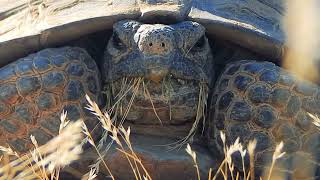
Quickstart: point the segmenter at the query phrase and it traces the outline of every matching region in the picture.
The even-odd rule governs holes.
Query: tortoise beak
[[[162,80],[169,72],[169,70],[165,68],[160,68],[156,69],[152,68],[154,69],[149,69],[148,71],[148,75],[147,73],[146,78],[158,84],[162,81]]]

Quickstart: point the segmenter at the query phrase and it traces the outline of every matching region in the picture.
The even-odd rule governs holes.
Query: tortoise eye
[[[198,40],[193,46],[191,50],[191,51],[195,52],[199,52],[202,51],[206,43],[206,38],[204,34],[203,36],[201,36]]]
[[[204,47],[204,46],[206,42],[205,36],[204,35],[200,37],[196,43],[193,48],[196,48],[198,50]]]
[[[113,45],[118,49],[123,48],[125,46],[121,39],[120,40],[119,36],[117,32],[113,32],[112,41]]]

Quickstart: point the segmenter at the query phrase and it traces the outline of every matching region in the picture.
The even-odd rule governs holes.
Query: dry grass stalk
[[[60,116],[60,123],[59,130],[59,134],[61,134],[63,130],[68,124],[71,121],[67,120],[67,112],[65,111],[63,111]],[[59,166],[54,168],[52,173],[51,176],[51,180],[55,180],[54,179],[58,180],[60,176],[60,171],[61,167]]]
[[[282,141],[276,146],[275,152],[273,154],[272,161],[268,176],[267,180],[271,180],[272,171],[277,160],[282,157],[286,154],[285,152],[281,152],[283,148],[284,145]]]
[[[122,126],[130,110],[135,98],[139,91],[142,83],[142,91],[144,92],[144,96],[149,99],[154,112],[161,125],[163,124],[157,112],[152,99],[150,93],[145,84],[145,79],[141,77],[137,78],[130,78],[130,82],[126,76],[120,80],[120,89],[117,93],[116,90],[117,89],[113,83],[110,84],[111,88],[105,94],[107,95],[107,99],[112,99],[112,96],[114,96],[114,103],[111,105],[110,101],[106,111],[111,115],[113,121],[116,121],[120,115],[121,119],[118,125],[119,127]],[[171,150],[181,147],[186,144],[193,139],[200,121],[202,120],[203,124],[203,129],[205,122],[205,110],[207,106],[208,90],[207,84],[203,83],[199,83],[199,98],[197,108],[197,113],[194,124],[193,124],[191,129],[188,135],[182,139],[176,142],[171,144],[167,144]],[[167,99],[170,99],[170,93],[172,87],[170,83],[170,79],[168,79],[168,84],[164,79],[163,87],[167,93],[166,96],[169,96]],[[131,95],[129,102],[125,103],[126,97],[129,95]],[[169,102],[170,114],[170,120],[171,118],[171,107]],[[123,105],[126,105],[127,107],[124,111],[123,109]],[[106,138],[105,136],[101,139],[105,140]]]
[[[210,168],[208,174],[208,180],[211,180],[212,178],[212,168]]]
[[[240,174],[239,171],[236,171],[236,175],[235,174],[235,170],[236,170],[234,164],[232,160],[232,156],[236,151],[240,152],[242,158],[243,172],[243,177],[247,177],[245,168],[244,163],[244,158],[246,154],[246,152],[248,151],[244,150],[243,146],[240,142],[240,138],[238,137],[233,144],[232,144],[228,147],[226,144],[226,136],[224,132],[220,131],[220,137],[222,141],[223,145],[223,149],[224,153],[225,156],[223,161],[221,162],[219,167],[214,176],[212,179],[213,180],[217,179],[219,174],[221,174],[225,180],[229,179],[228,176],[229,172],[232,180],[233,179],[237,180],[240,178]]]
[[[92,136],[87,127],[85,124],[84,122],[82,125],[82,130],[83,134],[87,135],[86,136],[86,139],[89,144],[93,146],[99,157],[98,161],[100,165],[100,163],[101,161],[108,172],[110,176],[113,180],[115,180],[110,169],[104,160],[104,159],[97,147]],[[98,167],[100,166],[95,166],[96,169],[100,168]]]
[[[49,179],[47,174],[52,174],[53,170],[57,167],[63,167],[69,164],[73,161],[79,158],[80,153],[82,152],[82,148],[80,144],[82,138],[81,129],[81,121],[71,123],[63,129],[59,135],[51,140],[46,144],[39,147],[36,140],[32,135],[31,139],[33,143],[36,147],[36,149],[25,155],[20,157],[20,156],[15,160],[5,165],[0,168],[0,179]],[[13,151],[8,148],[6,152],[8,152],[12,154]],[[6,149],[2,147],[2,151]],[[16,156],[17,153],[13,153]]]
[[[247,149],[246,151],[240,143],[239,152],[240,150],[240,152],[242,164],[242,168],[243,174],[244,179],[247,179],[246,174],[245,162],[244,159],[247,152]]]
[[[146,178],[151,180],[152,179],[146,168],[144,166],[141,160],[134,151],[132,145],[130,141],[130,126],[127,130],[122,127],[123,126],[117,127],[119,126],[114,125],[108,113],[107,112],[103,113],[101,111],[96,103],[91,100],[89,96],[86,95],[86,96],[88,103],[87,109],[91,111],[94,115],[96,115],[100,122],[101,122],[103,129],[108,133],[106,133],[113,141],[111,142],[116,142],[116,144],[121,148],[117,148],[118,151],[123,153],[127,159],[134,174],[136,179],[144,179]],[[99,161],[98,159],[97,163],[93,166],[96,167],[96,172],[97,170],[101,160],[106,167],[107,167],[106,163],[104,162],[103,157],[100,153],[89,133],[88,130],[85,130],[87,137],[88,135],[89,143],[94,146],[99,156]],[[140,173],[140,168],[142,168],[144,174]],[[128,147],[129,151],[130,152],[127,152],[125,147]],[[111,172],[109,168],[108,172],[111,174]],[[122,143],[123,140],[125,144]]]
[[[198,180],[202,179],[200,177],[200,173],[199,168],[197,162],[196,156],[196,152],[192,150],[190,145],[188,144],[187,143],[187,148],[185,149],[187,153],[191,156],[194,163],[194,166],[196,169],[197,176]]]
[[[240,152],[242,150],[242,146],[240,142],[239,143],[240,139],[239,136],[234,143],[235,144],[230,145],[230,147],[227,147],[226,150],[226,162],[228,166],[229,171],[231,175],[232,180],[234,180],[234,165],[232,161],[232,154],[238,151]],[[226,175],[228,174],[227,172]]]
[[[255,160],[254,156],[255,150],[257,144],[257,140],[255,139],[251,141],[250,141],[248,145],[248,151],[250,159],[250,179],[253,180],[255,179],[254,162]],[[248,177],[249,179],[249,176]]]
[[[121,118],[119,125],[122,126],[130,110],[136,96],[139,90],[140,86],[143,81],[143,78],[135,78],[133,82],[132,88],[131,93],[132,91],[132,95],[125,111],[124,110],[124,114],[122,110],[123,109],[122,105],[124,104],[120,103],[120,115],[122,116],[122,120]]]
[[[307,114],[313,119],[313,123],[319,130],[320,126],[320,120],[318,116],[316,115],[314,115],[310,113]]]
[[[91,168],[88,174],[84,175],[82,178],[82,180],[94,180],[97,176],[97,169],[95,168]]]
[[[152,106],[154,112],[156,116],[159,121],[161,126],[163,125],[162,122],[162,121],[158,115],[157,111],[156,110],[150,94],[149,91],[145,85],[144,80],[142,84],[143,86],[144,92],[149,99]],[[171,115],[171,111],[170,109],[170,113]]]
[[[234,162],[233,164],[232,160],[232,154],[238,151],[240,154],[242,159],[242,163],[243,179],[245,180],[249,180],[249,179],[253,180],[255,179],[255,175],[254,168],[255,170],[254,159],[254,155],[257,142],[255,139],[249,142],[247,149],[248,150],[245,150],[239,140],[239,138],[236,139],[235,142],[228,147],[226,144],[226,136],[221,130],[220,135],[220,137],[222,141],[224,147],[225,157],[223,161],[221,163],[213,178],[211,178],[211,171],[209,174],[209,179],[216,180],[220,172],[225,180],[229,179],[228,175],[230,172],[231,178],[233,180],[238,180],[240,177],[240,172],[238,171],[235,172]],[[283,147],[283,142],[281,142],[278,146],[277,144],[275,151],[273,155],[273,159],[270,170],[269,169],[268,179],[266,180],[270,180],[274,165],[275,165],[276,161],[277,160],[285,155],[285,152],[281,152],[281,151]],[[250,169],[247,174],[246,172],[244,158],[247,152],[248,151],[250,158]],[[260,179],[262,179],[261,176]]]
[[[224,169],[225,173],[227,171],[226,167],[227,168],[225,164],[227,159],[226,156],[227,152],[226,154],[226,137],[224,132],[222,131],[220,131],[220,137],[222,141],[223,145],[223,149],[225,157],[223,161],[221,162],[219,167],[214,176],[212,179],[215,180],[219,174],[221,172],[225,180],[226,178],[225,174],[222,170],[223,167],[225,167],[225,171]]]
[[[190,141],[191,143],[193,139],[195,134],[196,134],[200,121],[202,120],[203,126],[202,133],[204,132],[205,124],[205,112],[207,107],[208,89],[207,84],[201,83],[199,83],[199,95],[197,108],[197,112],[195,120],[187,136],[176,142],[167,145],[171,147],[170,148],[169,150],[173,150],[181,147],[189,142]]]

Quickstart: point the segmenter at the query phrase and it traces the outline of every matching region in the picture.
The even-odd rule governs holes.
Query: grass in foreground
[[[3,162],[0,170],[0,179],[22,179],[26,180],[31,179],[59,179],[59,175],[60,169],[69,164],[75,160],[77,160],[82,152],[81,142],[82,138],[81,127],[82,121],[78,121],[76,122],[71,122],[65,124],[61,123],[62,127],[58,136],[57,136],[44,145],[39,147],[36,139],[32,136],[30,137],[32,142],[35,147],[32,151],[22,156],[15,152],[9,147],[1,147],[0,149],[4,154],[2,158]],[[14,159],[10,163],[8,159]]]
[[[59,172],[65,166],[78,159],[82,149],[82,144],[88,142],[94,149],[98,156],[96,163],[87,168],[89,172],[83,175],[82,179],[92,180],[96,178],[100,168],[105,168],[111,179],[115,179],[108,165],[105,161],[106,153],[111,144],[107,145],[107,149],[102,149],[102,142],[96,143],[85,124],[80,120],[76,122],[69,122],[66,118],[66,113],[63,112],[60,119],[61,121],[59,135],[44,145],[39,147],[35,138],[31,135],[31,139],[35,147],[33,151],[31,151],[25,155],[21,156],[10,148],[1,147],[0,150],[4,152],[4,156],[1,157],[3,164],[0,169],[0,179],[45,179],[43,180],[53,179],[57,180],[60,179]],[[224,145],[224,158],[219,167],[214,173],[211,168],[208,174],[208,180],[222,179],[227,179],[238,180],[240,177],[247,180],[254,179],[254,151],[257,143],[255,140],[250,142],[247,149],[239,142],[239,138],[230,146],[226,146],[226,136],[222,131],[220,136]],[[108,113],[101,111],[96,103],[87,96],[88,105],[87,109],[91,111],[99,120],[105,132],[103,139],[111,138],[111,143],[115,143],[119,152],[123,153],[131,168],[131,170],[136,180],[151,180],[152,178],[139,156],[135,152],[130,140],[130,127],[127,129],[121,126],[115,126]],[[276,148],[273,157],[271,167],[265,180],[270,180],[274,166],[277,160],[286,153],[281,151],[283,147],[282,141]],[[197,179],[201,179],[196,153],[188,143],[186,151],[192,159],[194,164]],[[241,153],[243,167],[242,172],[236,170],[231,157],[237,151]],[[250,168],[246,170],[245,165],[244,158],[248,151],[250,158]],[[15,157],[15,160],[9,162],[10,157]]]

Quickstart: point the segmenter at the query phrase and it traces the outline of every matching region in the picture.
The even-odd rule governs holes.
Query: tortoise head
[[[164,124],[181,124],[201,117],[205,106],[208,89],[213,78],[213,69],[212,56],[208,41],[205,35],[205,28],[201,25],[195,22],[187,21],[172,25],[154,24],[144,24],[136,21],[126,20],[114,24],[113,29],[113,34],[108,43],[105,54],[104,68],[108,93],[108,99],[114,98],[109,107],[113,112],[117,111],[121,117],[136,123],[151,124],[159,123],[159,119]]]

